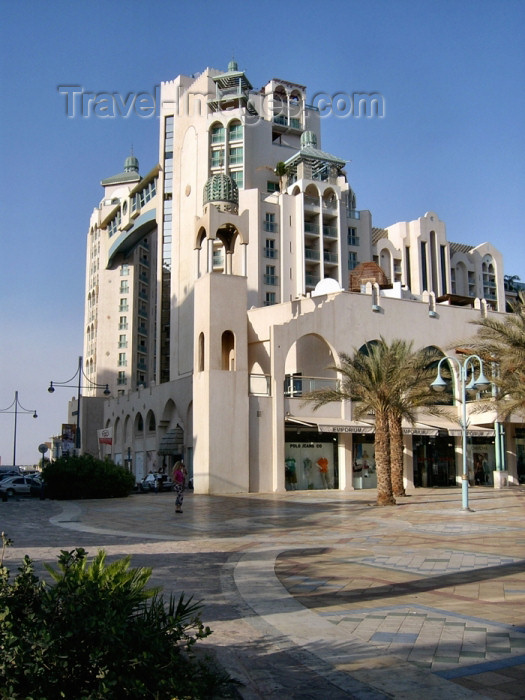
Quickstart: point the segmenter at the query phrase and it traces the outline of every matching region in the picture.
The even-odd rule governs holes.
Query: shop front
[[[285,484],[286,490],[306,490],[339,489],[337,453],[337,437],[293,428],[286,430],[285,445]]]
[[[414,487],[442,487],[453,486],[457,485],[454,440],[448,435],[437,435],[433,437],[422,435],[413,435]]]

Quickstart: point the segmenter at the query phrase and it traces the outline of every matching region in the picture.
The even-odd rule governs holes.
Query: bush
[[[121,497],[129,495],[135,485],[135,477],[124,468],[109,461],[104,461],[94,458],[90,454],[77,457],[62,457],[54,462],[46,464],[42,473],[46,496],[58,499],[101,498]]]
[[[152,572],[147,568],[130,568],[130,556],[107,564],[105,552],[100,550],[89,566],[85,550],[78,548],[71,551],[62,551],[58,559],[58,569],[45,565],[55,583],[49,584],[36,578],[30,558],[26,556],[13,583],[3,562],[3,551],[0,563],[0,698],[44,700],[67,698],[97,700],[105,698],[153,698],[159,700],[236,697],[236,683],[208,658],[197,659],[193,649],[197,641],[211,634],[211,629],[203,626],[199,615],[200,605],[182,595],[176,600],[172,595],[166,604],[158,589],[146,587]],[[2,532],[4,546],[9,543]]]

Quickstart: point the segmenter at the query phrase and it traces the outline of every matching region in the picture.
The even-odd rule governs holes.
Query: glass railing
[[[360,211],[353,209],[347,209],[347,218],[359,220],[360,218]]]
[[[305,222],[304,225],[304,230],[306,233],[319,234],[319,225],[307,222]]]

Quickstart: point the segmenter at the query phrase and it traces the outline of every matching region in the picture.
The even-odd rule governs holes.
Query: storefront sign
[[[373,432],[373,426],[342,425],[341,426],[327,425],[319,425],[318,429],[320,433],[351,433],[368,434]]]

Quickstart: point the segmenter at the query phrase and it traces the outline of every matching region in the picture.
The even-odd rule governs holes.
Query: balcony
[[[305,259],[318,262],[320,259],[320,255],[319,251],[311,248],[305,248]]]
[[[360,218],[360,211],[352,209],[347,209],[347,218],[352,219],[359,220]]]
[[[319,235],[319,225],[309,222],[304,222],[304,229],[305,233],[316,235]]]
[[[316,286],[320,280],[320,276],[310,274],[306,274],[305,277],[305,283],[306,287],[310,287],[312,288]]]
[[[323,236],[326,238],[338,239],[338,231],[337,227],[324,225],[323,228]]]
[[[304,195],[304,204],[305,208],[314,208],[319,209],[320,207],[320,202],[319,198],[308,195]]]
[[[338,254],[335,252],[324,251],[323,254],[323,259],[325,263],[337,265],[338,263]]]
[[[263,224],[263,229],[265,232],[276,233],[278,232],[278,223],[269,221],[264,221]]]

